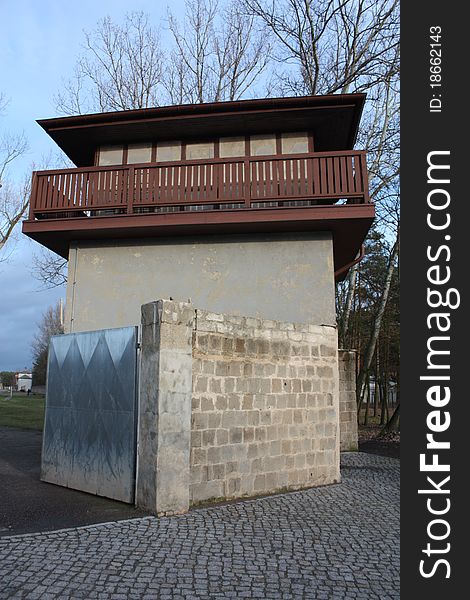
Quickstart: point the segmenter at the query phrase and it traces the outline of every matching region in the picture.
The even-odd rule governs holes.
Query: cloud
[[[31,366],[31,343],[42,315],[49,306],[58,302],[61,297],[65,299],[65,287],[47,290],[41,289],[38,281],[34,279],[31,273],[33,246],[24,240],[20,240],[7,262],[0,263],[0,371],[7,370],[18,370]]]
[[[70,77],[84,40],[83,29],[92,30],[98,20],[109,14],[114,21],[120,21],[128,10],[141,10],[150,13],[154,23],[159,24],[164,13],[164,5],[153,0],[139,0],[131,4],[126,0],[83,0],[79,3],[59,3],[55,0],[17,0],[1,3],[0,36],[0,54],[2,58],[2,75],[0,89],[11,100],[0,122],[1,131],[24,132],[30,144],[30,151],[12,165],[10,172],[13,178],[20,178],[31,170],[30,161],[41,164],[41,158],[57,147],[36,123],[35,119],[55,116],[56,112],[52,96],[61,88],[63,77]],[[7,262],[0,262],[0,370],[12,370],[21,369],[31,364],[31,341],[43,312],[65,294],[65,288],[39,291],[39,284],[30,273],[34,245],[20,235],[18,227],[19,241]],[[184,12],[184,2],[175,2],[177,12]]]

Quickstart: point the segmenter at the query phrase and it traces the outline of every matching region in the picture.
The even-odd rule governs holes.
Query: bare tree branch
[[[371,199],[377,204],[377,226],[386,240],[398,240],[399,222],[399,9],[397,0],[242,0],[245,12],[254,17],[265,27],[266,35],[271,34],[273,49],[272,54],[277,66],[278,93],[292,95],[367,92],[367,100],[359,131],[357,144],[368,151]],[[340,339],[344,345],[349,339],[350,317],[356,292],[357,267],[351,269],[348,280],[337,289],[337,302]],[[379,296],[381,302],[373,330],[378,335],[384,308],[387,302],[388,291],[385,285]],[[375,347],[375,342],[370,342],[367,359],[372,361],[369,350]],[[393,259],[390,268],[393,274]]]
[[[55,96],[56,108],[65,115],[143,108],[158,105],[161,91],[163,64],[163,58],[158,31],[150,25],[148,16],[141,12],[132,12],[127,15],[122,25],[114,24],[109,17],[100,20],[93,32],[85,32],[85,41],[82,55],[77,62],[73,77],[63,82],[62,90]]]
[[[366,391],[366,381],[372,362],[373,357],[375,352],[383,317],[388,300],[393,273],[396,266],[396,262],[399,251],[399,237],[397,237],[390,253],[389,261],[382,291],[380,295],[375,318],[369,341],[366,348],[362,367],[358,375],[357,386],[358,410],[359,410]]]
[[[12,239],[15,228],[18,224],[28,208],[30,196],[30,177],[24,180],[23,184],[18,186],[9,181],[4,182],[0,189],[0,252],[3,251],[7,242]]]
[[[5,260],[4,248],[8,241],[12,239],[15,229],[28,207],[30,191],[29,184],[29,177],[19,185],[15,185],[9,176],[9,170],[12,164],[25,154],[28,149],[28,144],[24,134],[12,134],[5,132],[0,138],[0,261]],[[0,115],[9,103],[4,94],[0,93]]]
[[[254,16],[248,14],[240,9],[240,3],[235,1],[226,4],[221,8],[216,0],[186,0],[186,10],[185,19],[182,26],[170,11],[168,15],[168,26],[173,38],[172,62],[173,68],[168,70],[165,85],[171,103],[198,103],[240,99],[246,93],[253,90],[253,86],[268,64],[270,53],[269,41],[256,29]]]
[[[68,261],[60,256],[48,250],[44,249],[40,253],[33,256],[32,275],[41,283],[44,288],[51,288],[58,287],[67,283],[67,267]]]

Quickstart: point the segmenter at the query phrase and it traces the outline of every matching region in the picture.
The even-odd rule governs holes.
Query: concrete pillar
[[[142,305],[142,330],[138,438],[137,480],[136,485],[136,504],[159,515],[184,513],[189,508],[192,376],[192,334],[195,311],[190,304],[166,300],[160,300]]]
[[[357,413],[356,390],[356,351],[352,350],[338,350],[339,364],[339,405],[340,427],[340,445],[341,451],[358,451],[358,434]]]

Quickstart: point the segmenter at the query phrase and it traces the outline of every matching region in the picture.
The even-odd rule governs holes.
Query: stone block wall
[[[339,378],[339,402],[340,424],[340,443],[341,451],[356,451],[358,447],[357,403],[356,400],[356,352],[352,350],[338,350],[338,356]]]
[[[305,325],[212,313],[198,309],[194,320],[193,341],[193,375],[190,482],[190,504],[194,505],[206,501],[237,498],[339,482],[339,418],[337,336],[335,328],[328,326]]]
[[[334,327],[292,323],[214,313],[192,308],[191,304],[166,299],[142,305],[142,323],[136,496],[138,505],[160,515],[182,513],[194,505],[207,502],[253,496],[338,482],[340,478],[339,465],[339,389],[337,335]]]

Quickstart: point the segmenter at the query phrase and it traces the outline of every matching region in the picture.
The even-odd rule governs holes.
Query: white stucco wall
[[[330,325],[335,324],[333,249],[331,233],[317,233],[308,234],[207,237],[195,239],[147,240],[124,240],[106,243],[73,243],[70,250],[65,327],[67,332],[90,330],[139,324],[141,305],[159,298],[172,298],[182,301],[190,299],[194,305],[215,312],[254,316],[283,321]]]

